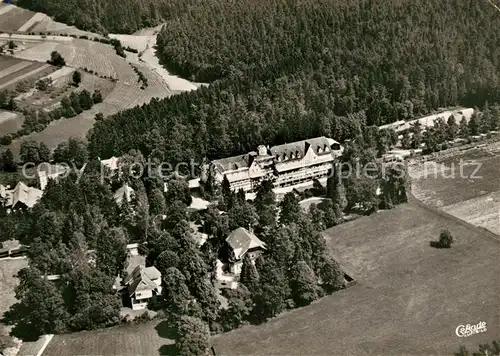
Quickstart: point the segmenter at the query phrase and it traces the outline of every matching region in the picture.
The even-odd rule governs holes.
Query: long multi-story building
[[[273,181],[276,188],[290,186],[326,177],[335,159],[342,154],[343,148],[338,142],[330,138],[321,137],[271,147],[262,145],[257,148],[257,152],[252,151],[246,154],[213,161],[212,165],[217,180],[221,183],[226,176],[233,190],[241,189],[246,192],[253,192],[258,186],[262,180],[269,179]]]

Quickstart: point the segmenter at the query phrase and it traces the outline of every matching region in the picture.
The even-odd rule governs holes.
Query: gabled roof
[[[22,182],[19,182],[16,186],[12,191],[6,191],[7,202],[7,206],[12,206],[13,208],[19,203],[23,204],[29,208],[33,207],[41,197],[43,195],[43,191],[32,187],[29,187]]]
[[[126,184],[125,184],[114,193],[114,199],[119,206],[123,201],[123,198],[126,197],[127,201],[127,202],[131,202],[134,192],[134,190]]]
[[[317,155],[330,154],[331,144],[327,138],[322,136],[323,137],[319,137],[301,141],[289,143],[272,147],[271,147],[270,151],[273,156],[277,159],[281,161],[299,160],[303,158],[307,152],[310,147]]]
[[[119,158],[114,156],[110,158],[105,160],[100,160],[101,165],[102,165],[108,168],[112,171],[117,170],[118,168],[118,166]]]
[[[266,167],[270,164],[277,164],[293,162],[300,162],[310,148],[315,154],[319,156],[331,155],[333,150],[332,146],[335,144],[341,146],[338,142],[330,138],[322,136],[305,140],[274,146],[268,149],[263,146],[259,146],[259,154],[253,151],[243,155],[225,158],[213,161],[213,163],[219,172],[236,171],[242,169],[244,170],[249,168],[253,162],[257,162],[262,167]]]
[[[233,170],[244,168],[248,168],[252,163],[254,158],[258,154],[253,151],[246,154],[242,155],[224,158],[217,160],[213,161],[213,163],[219,171],[223,172]]]
[[[129,285],[128,287],[129,295],[133,295],[135,292],[145,290],[153,290],[157,288],[157,284],[152,280],[161,279],[161,273],[153,266],[146,268],[143,266],[137,266],[130,275],[127,276],[124,283]]]
[[[261,248],[265,249],[265,243],[260,240],[255,235],[244,228],[241,227],[229,233],[231,234],[226,238],[226,241],[233,251],[236,259],[241,259],[248,250],[254,248]]]

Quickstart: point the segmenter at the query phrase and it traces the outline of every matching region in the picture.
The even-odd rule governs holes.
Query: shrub
[[[441,231],[439,238],[439,244],[441,248],[450,248],[453,243],[454,243],[454,239],[452,235],[448,229],[445,229]]]
[[[92,99],[95,104],[102,102],[103,100],[101,92],[99,90],[95,90],[92,96]]]
[[[45,91],[49,88],[52,83],[52,81],[50,78],[46,78],[44,79],[40,79],[36,84],[36,88],[41,91]]]
[[[7,135],[0,137],[0,145],[10,145],[12,143],[12,139],[11,135],[7,134]]]
[[[8,41],[7,44],[9,50],[15,50],[13,49],[17,48],[17,46],[14,41],[10,40],[12,41]]]
[[[72,76],[73,84],[74,86],[78,87],[78,86],[81,82],[82,77],[80,72],[79,71],[75,71]]]
[[[48,62],[49,64],[60,67],[61,67],[67,64],[66,63],[64,59],[59,52],[55,51],[54,50],[51,54],[51,58]]]

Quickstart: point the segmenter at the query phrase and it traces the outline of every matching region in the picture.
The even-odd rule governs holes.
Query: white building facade
[[[321,137],[300,141],[272,147],[259,146],[256,152],[251,152],[244,155],[231,157],[213,161],[212,168],[215,172],[215,177],[221,183],[225,176],[228,180],[232,189],[237,190],[241,189],[245,192],[253,192],[258,187],[262,180],[269,179],[273,181],[275,188],[286,187],[326,177],[336,158],[342,154],[343,148],[338,142],[330,138]]]

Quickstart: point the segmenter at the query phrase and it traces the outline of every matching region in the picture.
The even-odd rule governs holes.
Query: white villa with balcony
[[[145,309],[149,300],[155,295],[160,295],[162,290],[161,283],[162,283],[161,274],[154,266],[145,268],[144,266],[138,265],[126,279],[124,284],[128,286],[128,292],[133,310],[138,310]]]
[[[221,260],[217,260],[216,271],[216,286],[221,289],[226,288],[234,289],[238,287],[238,282],[242,269],[244,256],[248,255],[252,264],[266,249],[266,244],[262,241],[252,232],[244,228],[240,227],[230,233],[226,239],[227,247],[227,261],[223,262]]]

